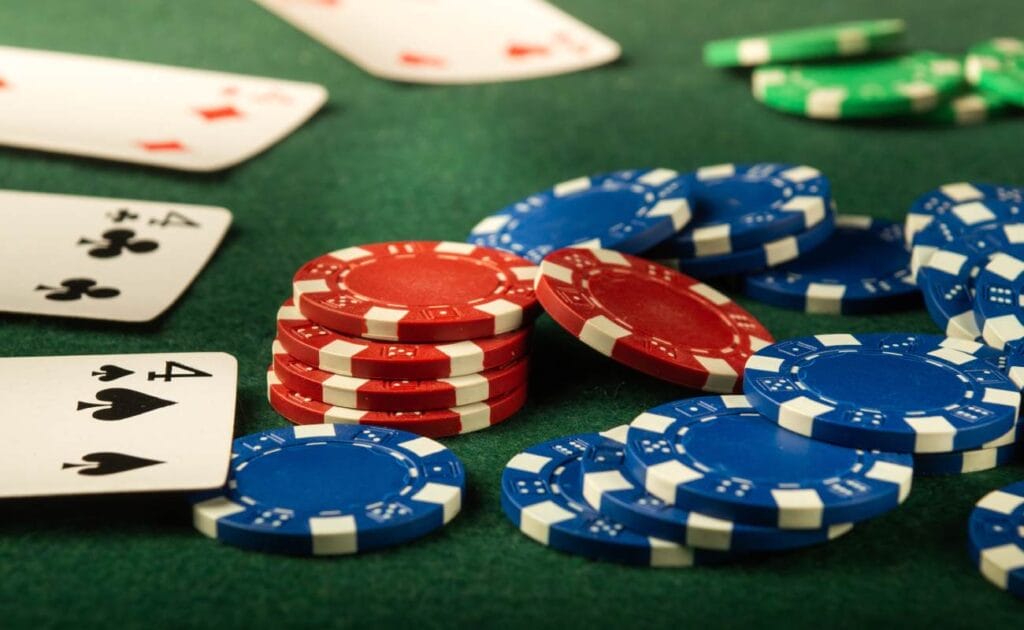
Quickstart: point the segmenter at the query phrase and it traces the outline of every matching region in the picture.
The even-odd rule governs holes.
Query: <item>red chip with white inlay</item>
[[[752,354],[773,341],[772,336],[752,315],[715,289],[677,271],[647,260],[605,249],[565,248],[551,253],[542,261],[536,291],[542,306],[555,321],[590,347],[628,366],[658,378],[692,388],[721,393],[741,392],[743,366]]]
[[[492,336],[516,330],[531,322],[539,308],[532,288],[538,267],[514,254],[464,243],[428,241],[408,241],[355,246],[329,253],[304,264],[293,278],[293,294],[300,311],[312,321],[345,334],[373,339],[414,342],[458,341]]]
[[[497,397],[525,384],[527,377],[527,360],[524,358],[507,365],[480,373],[434,380],[379,380],[333,374],[304,364],[287,353],[276,339],[273,346],[273,369],[280,382],[290,390],[330,405],[358,409],[380,411],[413,411],[439,409],[461,406]]]
[[[373,379],[438,379],[477,373],[503,366],[527,355],[531,328],[527,327],[493,337],[446,343],[422,343],[380,342],[342,334],[316,324],[304,317],[289,298],[277,313],[277,338],[286,352],[303,363],[331,373]]]
[[[290,390],[279,382],[272,367],[267,374],[268,396],[271,406],[289,422],[300,425],[332,423],[370,425],[413,432],[426,437],[439,438],[481,430],[504,421],[521,409],[526,400],[527,386],[522,386],[495,398],[467,405],[442,410],[397,412],[367,411],[329,405]]]

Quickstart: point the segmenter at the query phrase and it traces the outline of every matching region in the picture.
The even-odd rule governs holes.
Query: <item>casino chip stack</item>
[[[969,553],[973,562],[985,579],[1000,589],[1007,591],[1018,598],[1024,600],[1024,480],[985,495],[977,504],[970,516],[968,525]]]
[[[342,555],[389,547],[415,540],[443,527],[460,512],[465,488],[465,471],[459,459],[444,446],[428,438],[406,432],[376,427],[318,424],[266,431],[235,439],[227,482],[223,488],[192,495],[194,526],[206,536],[243,549],[298,555]]]
[[[456,435],[486,428],[512,417],[526,402],[528,374],[528,346],[532,321],[539,310],[533,287],[538,268],[514,254],[467,244],[423,241],[383,243],[345,248],[306,262],[294,276],[293,295],[280,307],[268,378],[268,397],[273,408],[295,425],[339,424],[368,425],[406,431],[433,438]]]
[[[911,268],[932,319],[948,336],[971,340],[980,340],[1000,350],[1024,339],[1024,307],[1018,298],[1024,286],[1024,186],[960,182],[945,185],[922,195],[914,202],[906,218],[906,231],[911,249]]]
[[[1022,435],[1019,414],[1024,361],[1019,354],[1006,354],[977,342],[928,334],[874,333],[870,334],[827,334],[784,341],[762,349],[748,361],[744,375],[744,393],[758,412],[785,429],[813,439],[863,451],[875,450],[913,455],[915,472],[924,475],[966,473],[993,468],[1015,459]]]
[[[707,66],[753,68],[751,80],[753,96],[768,107],[790,114],[828,120],[895,118],[908,123],[940,125],[970,125],[1009,113],[1013,106],[1024,107],[1024,41],[1013,38],[997,38],[971,47],[965,59],[926,51],[908,52],[898,50],[906,27],[901,20],[886,19],[834,24],[709,42],[704,46],[704,59]]]
[[[825,543],[849,532],[855,524],[894,509],[910,495],[913,465],[911,455],[858,450],[818,441],[790,432],[762,416],[742,394],[684,399],[642,413],[630,424],[599,433],[569,435],[529,447],[508,462],[501,478],[502,504],[507,516],[524,534],[543,545],[589,558],[656,567],[678,567],[726,563],[757,553],[780,552]]]

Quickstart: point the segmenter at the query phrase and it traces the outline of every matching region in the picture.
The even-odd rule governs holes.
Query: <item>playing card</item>
[[[177,204],[32,193],[0,190],[0,311],[134,322],[150,321],[166,310],[188,287],[214,251],[231,222],[231,213],[223,208]]]
[[[281,140],[316,112],[326,100],[326,90],[320,85],[111,59],[0,46],[0,144],[193,171],[215,171],[246,160]]]
[[[571,16],[540,0],[254,0],[374,75],[397,81],[431,83],[468,83],[516,80],[570,72],[605,64],[619,57],[620,49],[617,43]]]
[[[229,463],[236,395],[237,363],[233,356],[222,353],[161,353],[149,354],[0,358],[0,421],[4,436],[4,455],[0,460],[0,498],[75,494],[210,489],[224,484]]]

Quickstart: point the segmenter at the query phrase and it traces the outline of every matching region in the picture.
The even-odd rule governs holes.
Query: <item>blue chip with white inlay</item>
[[[911,246],[916,235],[930,224],[935,217],[944,215],[955,206],[970,202],[992,200],[1005,202],[1009,201],[1019,203],[1024,202],[1024,187],[985,183],[969,182],[956,182],[947,184],[923,194],[914,201],[905,218],[904,231],[907,247]]]
[[[968,525],[969,553],[974,563],[985,579],[1002,590],[1007,591],[1018,598],[1024,599],[1024,480],[986,494],[976,505],[970,516]]]
[[[833,525],[863,521],[894,509],[909,496],[913,472],[911,455],[852,449],[814,440],[784,429],[762,416],[743,395],[685,399],[655,407],[635,418],[629,427],[626,444],[626,468],[648,493],[671,505],[733,521],[791,530],[819,530]]]
[[[1016,251],[996,253],[992,256],[976,278],[973,306],[975,316],[985,342],[991,346],[999,349],[1024,340],[1024,256],[1015,255]]]
[[[784,237],[806,232],[824,220],[832,203],[830,182],[820,171],[810,166],[772,163],[724,164],[702,167],[690,175],[694,208],[692,221],[675,236],[658,246],[655,256],[667,258],[698,258],[724,255],[757,247]]]
[[[465,488],[465,472],[459,459],[449,450],[434,440],[402,431],[355,425],[325,424],[264,431],[235,439],[225,487],[192,495],[194,526],[204,535],[244,549],[296,555],[333,555],[350,554],[405,543],[441,528],[459,513]]]
[[[644,255],[650,258],[659,259],[687,274],[699,278],[716,277],[726,275],[756,272],[796,260],[823,245],[835,231],[835,214],[830,208],[824,219],[808,230],[795,235],[786,236],[755,247],[726,254],[687,258],[660,258],[659,248]]]
[[[567,246],[583,246],[610,249],[627,253],[639,253],[670,237],[691,220],[691,185],[689,180],[670,168],[628,170],[574,179],[557,184],[549,190],[534,194],[505,208],[482,220],[472,229],[467,242],[477,245],[506,250],[539,264],[548,253]]]
[[[981,339],[981,333],[974,310],[975,279],[994,254],[1001,253],[1024,258],[1024,223],[991,222],[967,231],[948,244],[937,249],[917,272],[917,283],[924,297],[925,304],[934,322],[949,336],[967,339]]]
[[[1024,222],[1024,202],[1016,201],[999,201],[990,199],[982,201],[974,201],[952,206],[947,212],[934,218],[929,224],[914,236],[911,251],[911,271],[914,278],[922,267],[927,264],[937,251],[948,246],[965,233],[991,224]]]
[[[739,552],[757,552],[790,550],[823,543],[834,539],[851,531],[854,525],[846,523],[808,530],[789,530],[734,521],[688,510],[668,503],[649,493],[625,470],[625,444],[629,427],[625,425],[600,433],[604,440],[586,451],[581,461],[583,494],[589,505],[600,512],[639,532],[652,536],[681,543],[694,548]]]
[[[745,276],[743,280],[743,290],[750,297],[775,306],[819,314],[866,314],[916,306],[920,303],[920,293],[910,278],[909,253],[904,249],[902,230],[899,225],[880,219],[858,215],[841,215],[836,217],[836,229],[821,246],[794,261],[761,273]]]
[[[605,439],[598,434],[589,433],[561,437],[528,448],[511,459],[503,470],[501,499],[503,510],[511,522],[530,538],[546,546],[589,558],[635,565],[658,567],[682,567],[725,562],[738,556],[734,554],[692,548],[641,534],[590,507],[584,498],[581,483],[581,458],[588,449],[602,444]]]
[[[747,361],[744,372],[744,393],[759,412],[788,430],[813,438],[849,447],[905,453],[942,453],[978,448],[1013,428],[1020,402],[1020,390],[985,354],[982,346],[974,342],[935,335],[903,333],[875,333],[871,334],[826,334],[783,341],[761,349]]]

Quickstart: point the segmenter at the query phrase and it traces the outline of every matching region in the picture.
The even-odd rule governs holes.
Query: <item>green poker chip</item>
[[[985,92],[1000,96],[1016,105],[1024,107],[1024,40],[1016,38],[996,38],[974,46],[969,50],[966,62],[966,73],[968,81]]]
[[[786,62],[861,55],[888,49],[901,41],[905,31],[905,21],[897,19],[885,19],[849,22],[728,39],[712,41],[704,46],[704,60],[707,65],[718,67],[749,67],[774,62]]]
[[[935,109],[924,114],[918,115],[915,119],[921,122],[939,124],[964,126],[982,123],[1006,112],[1011,108],[1010,103],[1002,97],[994,93],[968,89],[950,99],[944,101]]]
[[[756,69],[751,79],[755,98],[771,107],[788,113],[821,119],[872,118],[923,113],[935,109],[942,101],[951,97],[963,86],[962,64],[958,58],[931,52],[919,52],[890,58],[811,65],[770,65]]]

